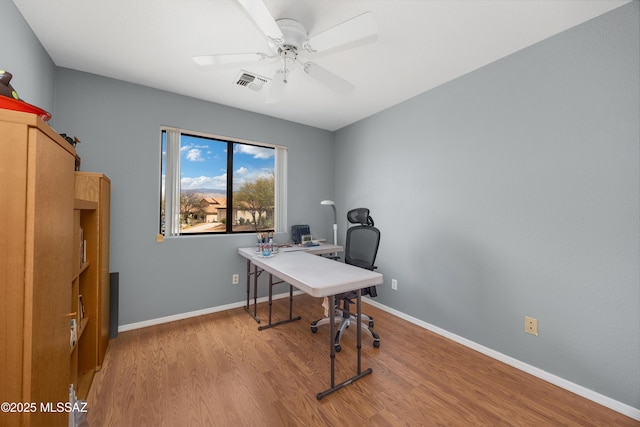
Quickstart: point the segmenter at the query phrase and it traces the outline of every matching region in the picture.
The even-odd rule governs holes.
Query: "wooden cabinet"
[[[36,115],[0,109],[0,305],[0,402],[10,402],[9,412],[0,411],[0,426],[68,426],[69,413],[52,410],[69,401],[69,385],[73,384],[79,398],[86,399],[95,371],[102,365],[109,338],[109,228],[110,180],[102,174],[74,172],[76,150]],[[76,329],[75,340],[71,330],[73,321]]]
[[[76,386],[78,397],[83,399],[87,396],[95,371],[101,368],[109,340],[109,300],[110,296],[109,279],[109,245],[110,179],[103,174],[82,172],[75,172],[75,183],[74,235],[76,240],[74,252],[76,254],[73,275],[71,303],[79,325],[77,345],[71,352],[71,367],[72,381]]]
[[[74,148],[35,115],[0,109],[0,234],[2,243],[0,247],[0,402],[30,403],[67,402],[69,397],[70,371],[70,324],[71,302],[70,293],[71,249],[74,244]],[[42,411],[38,408],[31,412],[0,412],[0,426],[52,425],[63,426],[68,424],[68,414]]]

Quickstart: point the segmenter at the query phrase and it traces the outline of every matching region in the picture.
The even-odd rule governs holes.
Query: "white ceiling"
[[[242,7],[234,0],[13,0],[15,4],[57,66],[70,68],[152,87],[324,129],[335,130],[371,115],[622,5],[631,0],[448,0],[264,0],[273,18],[295,18],[313,35],[366,11],[374,12],[379,32],[376,42],[316,57],[315,62],[355,85],[355,90],[345,95],[335,94],[298,70],[292,71],[282,100],[276,104],[264,103],[266,91],[257,92],[234,84],[241,68],[271,78],[278,67],[277,63],[232,65],[203,67],[193,63],[191,56],[227,53],[268,52],[264,36]]]

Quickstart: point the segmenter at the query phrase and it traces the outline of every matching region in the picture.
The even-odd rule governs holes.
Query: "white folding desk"
[[[246,285],[247,299],[245,309],[254,319],[259,325],[262,321],[257,316],[257,280],[262,271],[254,264],[250,261],[255,257],[259,257],[260,253],[252,246],[247,248],[239,248],[237,253],[246,259]],[[292,252],[304,252],[317,255],[332,254],[343,252],[343,246],[322,243],[316,246],[311,246],[305,247],[301,246],[281,247],[273,257]],[[299,316],[294,318],[292,315],[292,309],[293,289],[291,285],[289,290],[290,308],[289,319],[274,323],[271,322],[272,292],[272,285],[282,282],[275,283],[271,280],[269,284],[269,313],[268,324],[257,327],[260,331],[277,325],[295,320],[300,320]],[[253,278],[253,309],[252,311],[250,302],[251,298],[251,278]]]
[[[371,368],[361,370],[361,298],[360,289],[371,286],[382,284],[384,280],[382,274],[331,260],[323,257],[314,256],[307,251],[282,252],[272,257],[264,258],[257,255],[254,250],[254,255],[249,261],[270,274],[270,285],[273,275],[277,277],[314,297],[330,297],[330,307],[335,307],[335,295],[356,290],[357,298],[357,371],[356,375],[339,384],[335,385],[335,354],[334,337],[335,333],[334,310],[330,310],[330,329],[329,340],[331,365],[330,388],[317,394],[317,398],[321,399],[325,396],[372,372]]]

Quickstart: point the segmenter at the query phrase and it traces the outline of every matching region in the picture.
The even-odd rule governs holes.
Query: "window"
[[[286,147],[269,145],[184,131],[171,128],[162,128],[161,135],[162,152],[161,179],[160,232],[166,236],[237,233],[263,231],[281,231],[285,230],[286,196]]]

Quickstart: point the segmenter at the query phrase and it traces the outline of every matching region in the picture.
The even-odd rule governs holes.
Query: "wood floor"
[[[241,308],[122,333],[110,343],[102,370],[97,373],[88,397],[90,426],[149,427],[170,426],[433,426],[640,426],[639,422],[522,372],[364,303],[364,311],[375,318],[375,328],[381,337],[381,348],[374,349],[368,336],[363,338],[363,368],[373,367],[373,373],[318,401],[315,394],[329,387],[329,327],[324,325],[316,335],[310,333],[309,322],[322,316],[321,301],[303,294],[295,297],[294,315],[300,314],[303,320],[260,331],[253,319]],[[355,330],[353,326],[347,332],[336,360],[337,383],[355,374]],[[288,316],[287,300],[274,301],[275,320]],[[258,315],[266,320],[266,304],[259,304]]]

